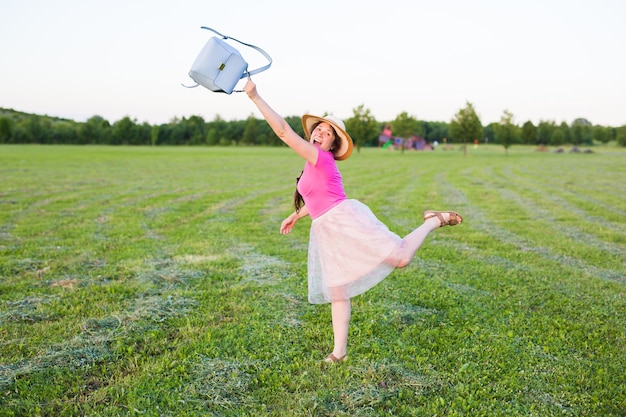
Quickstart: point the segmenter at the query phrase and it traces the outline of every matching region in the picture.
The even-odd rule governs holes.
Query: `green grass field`
[[[454,209],[464,215],[464,224],[433,231],[409,268],[398,270],[368,293],[354,298],[348,362],[329,366],[321,361],[333,348],[329,306],[307,304],[306,264],[309,218],[300,221],[290,236],[277,233],[282,219],[289,214],[295,180],[303,164],[288,148],[174,148],[1,146],[0,159],[0,416],[517,416],[626,416],[626,150],[597,147],[592,154],[544,153],[514,146],[505,157],[503,147],[468,148],[467,157],[457,150],[416,153],[364,149],[340,165],[349,197],[363,201],[394,231],[402,236],[420,224],[424,209]]]

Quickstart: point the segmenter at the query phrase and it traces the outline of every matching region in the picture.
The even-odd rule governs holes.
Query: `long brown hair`
[[[294,207],[297,214],[305,204],[302,196],[299,192],[297,188],[298,183],[303,173],[303,170],[296,179],[296,187],[294,193]],[[337,134],[335,130],[331,124],[331,128],[334,134],[334,138],[333,143],[331,150],[340,148],[341,142],[341,138]],[[311,134],[318,125],[323,122],[320,121],[314,124],[311,129]]]

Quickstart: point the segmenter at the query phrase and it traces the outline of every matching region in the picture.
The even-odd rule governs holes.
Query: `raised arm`
[[[317,148],[311,143],[298,135],[289,125],[282,116],[272,109],[258,93],[254,83],[249,78],[243,89],[257,107],[271,128],[280,139],[304,159],[313,164],[317,163],[318,152]]]

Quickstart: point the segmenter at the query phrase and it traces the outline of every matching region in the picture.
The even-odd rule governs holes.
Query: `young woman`
[[[302,119],[306,139],[299,136],[278,113],[271,108],[259,94],[255,85],[249,78],[244,90],[278,137],[306,161],[303,172],[297,184],[294,205],[296,210],[282,222],[280,229],[281,234],[289,234],[299,219],[309,215],[312,219],[310,233],[308,261],[308,274],[309,302],[318,304],[330,302],[334,337],[334,350],[325,358],[326,363],[346,360],[349,323],[351,312],[350,298],[369,290],[387,276],[396,268],[402,268],[408,265],[428,234],[437,228],[447,225],[453,226],[462,222],[462,217],[454,211],[425,211],[423,224],[403,238],[390,231],[372,212],[365,204],[353,199],[347,199],[340,174],[335,161],[349,158],[354,145],[341,120],[333,116],[319,117],[305,114]]]

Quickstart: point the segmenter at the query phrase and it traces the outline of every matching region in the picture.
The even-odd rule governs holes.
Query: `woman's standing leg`
[[[351,312],[351,306],[350,299],[345,300],[335,301],[331,303],[332,320],[334,339],[334,348],[332,354],[326,360],[330,362],[338,360],[342,360],[346,356],[349,327]]]

